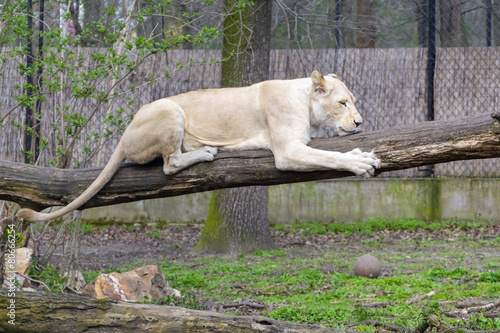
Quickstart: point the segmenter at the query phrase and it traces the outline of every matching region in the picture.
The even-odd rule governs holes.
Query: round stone
[[[365,254],[356,261],[354,265],[354,275],[361,276],[369,278],[376,278],[381,274],[382,267],[378,259],[373,256],[369,254]]]

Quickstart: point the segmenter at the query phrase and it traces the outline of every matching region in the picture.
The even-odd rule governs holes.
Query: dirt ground
[[[368,252],[377,253],[384,260],[382,275],[391,276],[396,268],[400,273],[405,266],[420,262],[425,266],[427,261],[432,265],[440,265],[451,270],[457,265],[464,268],[481,270],[488,261],[500,262],[500,248],[497,242],[487,241],[500,237],[500,223],[470,230],[446,229],[432,232],[420,230],[416,231],[376,232],[369,235],[357,235],[347,236],[343,234],[328,233],[305,237],[304,232],[291,232],[272,230],[274,240],[277,249],[290,249],[288,256],[318,255],[323,251],[335,251],[344,256],[352,256],[352,262],[361,255]],[[168,226],[160,228],[153,226],[141,226],[131,229],[118,225],[114,225],[98,229],[91,233],[83,233],[76,266],[83,271],[98,271],[113,268],[118,268],[130,263],[153,263],[163,261],[174,261],[181,262],[188,261],[196,256],[192,251],[204,226],[195,224],[187,226]],[[47,240],[53,238],[56,229],[47,231],[43,236],[41,244],[47,244]],[[52,259],[52,263],[57,264],[61,259],[63,247],[59,247]]]

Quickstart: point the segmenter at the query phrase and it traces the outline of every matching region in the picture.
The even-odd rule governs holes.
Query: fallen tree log
[[[0,307],[7,310],[6,315],[0,321],[0,332],[135,332],[200,332],[240,333],[255,332],[323,333],[332,332],[351,332],[353,331],[327,328],[313,325],[303,325],[254,316],[235,316],[212,312],[187,309],[178,307],[144,304],[104,301],[71,294],[56,294],[37,292],[15,292],[15,297],[10,297],[5,289],[0,289]],[[14,304],[13,312],[8,309],[10,305]]]
[[[145,165],[124,164],[109,183],[94,197],[85,204],[82,209],[153,198],[176,196],[191,193],[225,188],[255,185],[272,185],[353,176],[348,172],[333,171],[299,172],[284,172],[276,170],[272,153],[268,151],[255,150],[251,151],[220,152],[212,163],[200,163],[172,176],[165,176],[162,171],[162,160]],[[500,157],[500,113],[493,114],[480,114],[443,121],[426,122],[415,125],[356,134],[351,136],[313,139],[309,145],[320,149],[346,152],[358,147],[365,151],[374,149],[382,163],[378,173],[432,164],[461,160]],[[0,199],[16,202],[23,206],[38,210],[51,206],[65,205],[90,185],[103,168],[83,169],[58,169],[38,167],[4,161],[0,161]]]

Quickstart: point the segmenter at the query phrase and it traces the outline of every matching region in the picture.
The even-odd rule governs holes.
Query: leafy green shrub
[[[34,258],[30,271],[29,276],[35,279],[43,282],[49,288],[48,292],[55,293],[62,293],[65,287],[65,283],[68,277],[60,277],[61,274],[59,270],[50,265],[44,266],[43,267],[38,264]]]

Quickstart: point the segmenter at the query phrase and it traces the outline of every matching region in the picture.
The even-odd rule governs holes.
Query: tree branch
[[[212,163],[201,163],[172,176],[165,176],[162,171],[162,160],[145,165],[124,164],[109,183],[93,198],[81,208],[88,208],[162,197],[168,197],[223,188],[237,187],[253,185],[272,185],[353,176],[349,173],[334,170],[310,172],[282,172],[275,168],[273,155],[270,151],[255,150],[249,151],[220,152]],[[426,122],[415,125],[356,134],[351,136],[313,139],[309,145],[314,148],[346,152],[358,147],[365,151],[374,149],[382,164],[378,173],[432,164],[461,160],[500,157],[500,113],[493,114],[480,114],[443,121]],[[0,161],[0,199],[16,202],[25,207],[36,209],[66,204],[90,185],[103,168],[69,170],[38,167],[4,161]]]

